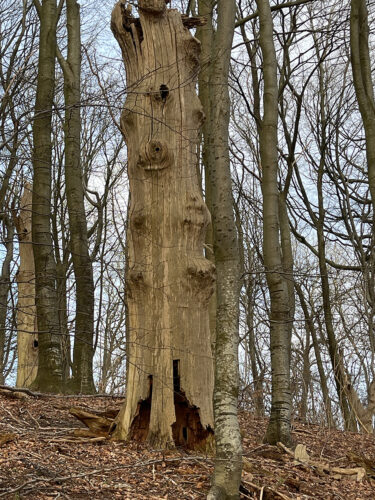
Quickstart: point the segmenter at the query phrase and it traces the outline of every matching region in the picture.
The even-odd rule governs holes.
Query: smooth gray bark
[[[5,217],[3,222],[5,231],[4,232],[6,239],[4,243],[5,245],[5,255],[2,263],[0,279],[0,384],[4,384],[5,369],[7,356],[6,349],[6,324],[8,304],[8,297],[11,285],[11,263],[13,256],[13,244],[14,228],[10,220]]]
[[[80,110],[81,88],[81,46],[80,23],[80,7],[76,0],[66,0],[67,14],[68,49],[66,61],[58,50],[58,59],[64,75],[65,119],[64,133],[65,141],[65,171],[66,193],[69,219],[71,250],[76,287],[76,307],[75,332],[73,354],[73,369],[71,385],[73,392],[89,394],[95,392],[93,377],[93,365],[94,307],[94,288],[92,264],[89,253],[86,216],[84,202],[84,191],[82,179],[81,152],[81,125]]]
[[[33,161],[32,233],[36,279],[36,303],[39,339],[38,375],[33,385],[41,391],[50,392],[58,392],[62,390],[63,384],[61,342],[57,304],[56,279],[56,268],[51,231],[51,175],[52,145],[51,140],[52,128],[51,124],[55,82],[56,25],[59,15],[56,0],[46,0],[40,5],[38,0],[34,0],[40,20],[40,33],[38,71],[34,120],[33,125],[33,140],[34,144]]]
[[[279,193],[277,181],[278,169],[277,134],[278,116],[278,101],[277,64],[273,36],[273,25],[270,7],[268,0],[257,0],[260,25],[259,41],[263,59],[264,90],[263,105],[263,117],[259,127],[260,155],[262,170],[263,218],[263,256],[271,303],[270,312],[270,333],[272,384],[272,396],[270,420],[264,440],[272,445],[280,441],[289,446],[291,442],[290,430],[291,424],[290,360],[291,324],[294,306],[290,300],[290,289],[284,267],[283,257],[280,239],[280,218]],[[285,225],[285,213],[283,219]],[[283,244],[286,248],[284,239]]]
[[[217,6],[218,11],[217,30],[215,34],[206,37],[211,45],[211,67],[208,79],[209,99],[202,98],[205,112],[209,117],[208,125],[204,130],[205,153],[204,158],[207,173],[208,189],[212,214],[214,257],[217,271],[216,304],[215,374],[214,406],[216,455],[212,486],[207,498],[212,499],[224,498],[231,499],[239,498],[239,489],[242,467],[242,447],[237,412],[239,378],[238,369],[238,336],[240,277],[239,248],[232,199],[232,186],[229,155],[229,131],[230,105],[228,84],[231,50],[234,28],[236,5],[234,0],[219,0]],[[207,92],[207,81],[201,81],[201,92]],[[200,2],[199,8],[207,7],[207,2]]]

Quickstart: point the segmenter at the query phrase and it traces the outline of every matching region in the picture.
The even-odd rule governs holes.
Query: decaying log
[[[13,399],[28,399],[28,395],[26,394],[22,391],[15,390],[11,391],[7,389],[0,388],[0,395]]]
[[[359,466],[365,468],[366,472],[369,477],[375,478],[375,461],[370,459],[363,455],[361,455],[357,453],[352,452],[348,452],[347,454],[347,458]]]

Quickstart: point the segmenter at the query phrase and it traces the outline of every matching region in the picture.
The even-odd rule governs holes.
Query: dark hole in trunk
[[[185,440],[186,442],[188,438],[188,434],[187,427],[183,427],[182,431],[183,433],[183,437]]]
[[[176,420],[172,427],[173,440],[176,446],[183,446],[192,449],[203,448],[208,438],[214,434],[211,428],[204,429],[200,421],[199,410],[196,406],[190,404],[180,386],[180,360],[173,360],[174,403],[175,407]],[[148,436],[152,401],[152,374],[149,377],[150,384],[149,395],[146,399],[139,402],[137,412],[132,424],[131,431],[131,438],[140,441],[146,441]]]
[[[176,392],[180,392],[180,360],[173,360],[173,381],[174,391]]]

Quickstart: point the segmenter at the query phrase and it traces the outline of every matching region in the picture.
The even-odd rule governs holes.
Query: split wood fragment
[[[17,437],[17,435],[13,433],[8,433],[6,434],[0,434],[0,447],[9,442],[10,442],[14,441]]]
[[[340,479],[342,475],[349,476],[356,476],[356,479],[359,483],[366,475],[366,469],[363,467],[350,468],[332,467],[330,465],[323,462],[311,460],[306,451],[306,447],[303,445],[297,445],[295,453],[280,442],[276,445],[287,453],[287,454],[295,459],[295,463],[300,464],[314,468],[320,471],[335,475],[337,479]]]
[[[111,419],[101,416],[96,415],[80,408],[72,407],[69,412],[88,427],[89,431],[82,429],[76,429],[75,433],[81,436],[83,435],[87,437],[101,436],[108,438],[110,429],[113,423],[113,419]]]

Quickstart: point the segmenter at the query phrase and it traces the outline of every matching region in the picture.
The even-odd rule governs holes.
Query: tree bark
[[[8,306],[8,298],[11,287],[11,264],[13,257],[13,244],[14,228],[10,220],[5,215],[4,220],[4,231],[6,239],[4,242],[6,252],[2,263],[0,279],[0,383],[4,384],[6,364],[7,360],[6,345],[6,330]]]
[[[84,202],[84,191],[82,179],[81,154],[81,120],[80,115],[81,81],[81,47],[80,24],[80,7],[76,0],[66,0],[67,12],[67,24],[68,46],[66,61],[58,50],[58,59],[64,75],[65,119],[64,133],[65,141],[65,172],[66,192],[69,220],[71,250],[76,288],[76,309],[72,380],[70,385],[73,392],[90,394],[95,392],[93,377],[93,359],[94,313],[94,288],[92,264],[89,253],[86,216]]]
[[[114,434],[117,438],[146,440],[154,446],[164,448],[178,444],[194,448],[207,446],[212,440],[213,419],[212,404],[213,380],[213,363],[210,342],[208,307],[215,278],[215,268],[204,256],[203,247],[210,216],[201,194],[196,168],[199,131],[203,118],[202,108],[195,89],[199,65],[199,43],[184,26],[177,10],[167,10],[165,0],[139,0],[139,19],[131,16],[131,6],[118,3],[113,10],[111,28],[121,48],[126,69],[128,95],[121,123],[128,150],[128,172],[130,188],[129,225],[127,236],[128,252],[127,301],[129,316],[127,398],[118,418]]]
[[[371,65],[368,41],[369,34],[368,15],[366,0],[351,0],[350,27],[350,39],[351,61],[354,86],[359,107],[362,118],[365,131],[367,164],[369,184],[374,212],[375,212],[375,104],[372,77],[371,76]]]
[[[57,305],[56,280],[56,269],[51,232],[51,172],[52,150],[51,137],[52,129],[51,124],[55,82],[56,26],[59,14],[56,4],[56,0],[44,0],[41,6],[37,0],[34,0],[40,20],[40,33],[38,71],[33,129],[33,140],[34,144],[33,161],[32,234],[36,281],[36,304],[39,338],[38,373],[33,386],[44,392],[60,392],[63,388],[61,343]]]
[[[277,138],[278,110],[277,62],[273,40],[273,25],[270,7],[268,0],[257,0],[260,24],[259,40],[263,58],[264,91],[263,106],[264,112],[262,121],[259,127],[260,131],[260,154],[262,170],[263,218],[263,255],[271,303],[270,314],[270,334],[272,381],[272,398],[270,419],[266,434],[265,441],[271,444],[275,444],[280,441],[289,447],[291,443],[290,427],[291,423],[290,362],[290,324],[293,311],[293,305],[290,301],[290,292],[283,264],[283,259],[280,241],[279,193],[277,184],[278,166]]]
[[[203,106],[205,117],[202,127],[202,160],[204,171],[204,188],[205,202],[210,213],[212,213],[212,201],[210,171],[209,165],[215,161],[216,158],[209,156],[213,154],[212,148],[208,147],[208,140],[210,132],[211,120],[210,100],[211,88],[210,84],[211,66],[211,62],[214,39],[214,31],[212,21],[214,0],[198,0],[198,11],[199,15],[207,20],[206,24],[197,28],[196,38],[201,42],[200,69],[198,79],[199,98]],[[209,312],[212,352],[215,353],[216,325],[216,288],[209,302]],[[205,245],[206,249],[205,253],[207,258],[215,265],[215,257],[213,249],[214,246],[212,222],[207,228]]]
[[[297,283],[295,283],[295,288],[299,298],[301,307],[302,308],[305,320],[305,328],[310,332],[312,339],[317,366],[320,379],[320,382],[328,427],[335,428],[331,405],[331,398],[330,398],[326,375],[321,357],[320,348],[316,331],[312,317],[309,313],[305,298],[301,286]]]
[[[19,251],[20,263],[17,275],[18,293],[17,316],[17,355],[18,359],[17,368],[17,376],[16,387],[30,387],[36,378],[38,366],[38,344],[37,321],[35,301],[35,270],[32,240],[32,229],[31,225],[32,211],[32,185],[27,182],[24,186],[24,191],[20,203],[20,214],[15,218],[15,222],[19,244]]]
[[[219,0],[217,7],[218,11],[217,30],[215,34],[211,23],[207,28],[202,28],[202,43],[207,43],[203,50],[205,58],[202,62],[204,69],[200,79],[200,92],[202,96],[205,113],[208,117],[207,124],[204,128],[204,155],[203,159],[206,170],[206,190],[212,213],[213,244],[214,256],[217,272],[215,342],[215,381],[214,402],[216,457],[211,489],[207,498],[238,498],[242,467],[242,447],[237,412],[239,379],[238,368],[238,329],[240,284],[239,267],[239,249],[234,215],[229,154],[229,131],[230,106],[228,82],[232,42],[233,38],[236,6],[233,0]],[[199,4],[199,15],[207,15],[212,24],[212,2],[202,0]]]

